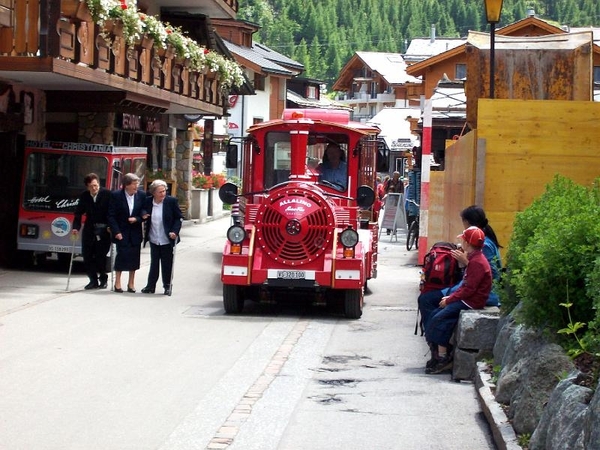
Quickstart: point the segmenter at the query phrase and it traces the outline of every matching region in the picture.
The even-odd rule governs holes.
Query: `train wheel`
[[[344,306],[345,316],[350,319],[358,319],[362,316],[363,296],[363,289],[352,289],[346,291],[345,295],[345,299]]]
[[[240,314],[243,310],[244,304],[244,300],[241,294],[241,287],[234,285],[227,285],[223,284],[223,301],[225,312],[228,314]]]

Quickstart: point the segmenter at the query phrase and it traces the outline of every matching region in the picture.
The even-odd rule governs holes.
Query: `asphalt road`
[[[429,356],[423,338],[414,335],[418,274],[415,251],[406,252],[402,235],[397,241],[381,236],[378,279],[371,280],[362,319],[351,321],[336,312],[298,304],[272,305],[249,304],[241,316],[224,315],[220,279],[220,256],[229,219],[225,218],[199,225],[186,222],[177,254],[173,296],[139,294],[146,281],[149,259],[149,249],[142,250],[142,267],[136,277],[137,294],[82,290],[87,281],[78,262],[66,292],[67,271],[53,262],[30,271],[0,271],[0,450],[149,450],[236,449],[279,450],[490,449],[494,448],[472,384],[451,382],[449,375],[424,375],[423,367]]]

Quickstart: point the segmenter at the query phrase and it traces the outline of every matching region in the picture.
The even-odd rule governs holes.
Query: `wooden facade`
[[[588,101],[592,100],[593,36],[591,32],[547,36],[525,37],[500,36],[496,38],[495,53],[495,98],[500,99],[546,100],[563,100]],[[477,104],[479,99],[489,97],[490,75],[490,46],[489,37],[486,33],[470,32],[466,48],[468,73],[466,86],[467,108],[467,121],[471,128],[476,128],[478,113]]]
[[[480,99],[478,106],[478,128],[456,141],[452,141],[446,152],[446,168],[444,172],[432,172],[428,236],[428,245],[441,240],[454,241],[462,228],[459,211],[472,204],[479,204],[484,208],[505,252],[510,239],[516,214],[529,206],[533,200],[542,194],[557,173],[580,184],[589,186],[600,177],[600,150],[595,143],[600,142],[600,104],[596,102],[541,100],[500,100]]]
[[[200,112],[219,115],[223,113],[226,102],[216,80],[208,74],[190,70],[186,60],[176,59],[173,49],[162,50],[154,46],[152,40],[145,37],[128,47],[122,35],[122,23],[109,21],[101,29],[91,18],[85,1],[69,0],[42,2],[38,0],[16,0],[3,12],[10,16],[11,26],[0,27],[0,72],[22,72],[55,74],[64,77],[64,84],[68,90],[69,78],[83,82],[96,83],[110,90],[117,90],[127,93],[126,97],[137,97],[141,104],[156,104],[155,112]],[[168,104],[177,105],[173,110],[169,111]],[[46,8],[47,13],[40,13],[41,8]],[[39,27],[28,25],[39,23]]]

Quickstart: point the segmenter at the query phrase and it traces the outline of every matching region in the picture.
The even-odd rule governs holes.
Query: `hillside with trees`
[[[465,37],[469,30],[488,31],[483,0],[240,0],[238,19],[255,23],[262,27],[254,38],[269,47],[303,64],[306,68],[304,76],[324,80],[329,86],[336,79],[342,67],[356,51],[373,51],[403,53],[412,39],[418,37],[428,37],[433,23],[438,37]],[[504,0],[499,27],[526,18],[528,10],[534,10],[536,16],[560,26],[565,25],[572,27],[600,26],[600,2],[596,0]]]

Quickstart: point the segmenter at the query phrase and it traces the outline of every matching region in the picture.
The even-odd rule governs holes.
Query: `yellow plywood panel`
[[[478,198],[501,242],[506,247],[509,242],[516,214],[526,208],[543,193],[556,174],[560,174],[588,187],[600,176],[600,119],[600,102],[496,100],[479,99],[479,128],[462,137],[447,148],[444,175],[438,174],[431,179],[430,191],[436,202],[444,201],[442,210],[436,204],[430,211],[430,242],[437,240],[453,240],[461,225],[459,212]],[[435,194],[439,189],[442,194]]]
[[[434,243],[443,239],[444,231],[444,201],[445,195],[444,191],[445,185],[444,181],[445,177],[445,172],[432,172],[430,180],[430,196],[428,232],[428,248]]]
[[[478,132],[485,134],[488,144],[487,152],[507,155],[550,154],[563,155],[567,152],[578,152],[595,147],[600,140],[600,104],[595,102],[536,101],[497,100],[481,99],[478,115]]]
[[[514,220],[516,216],[516,212],[504,212],[486,211],[486,212],[490,226],[494,229],[499,243],[502,247],[500,250],[503,262],[506,262],[506,253],[512,232],[513,228]]]

